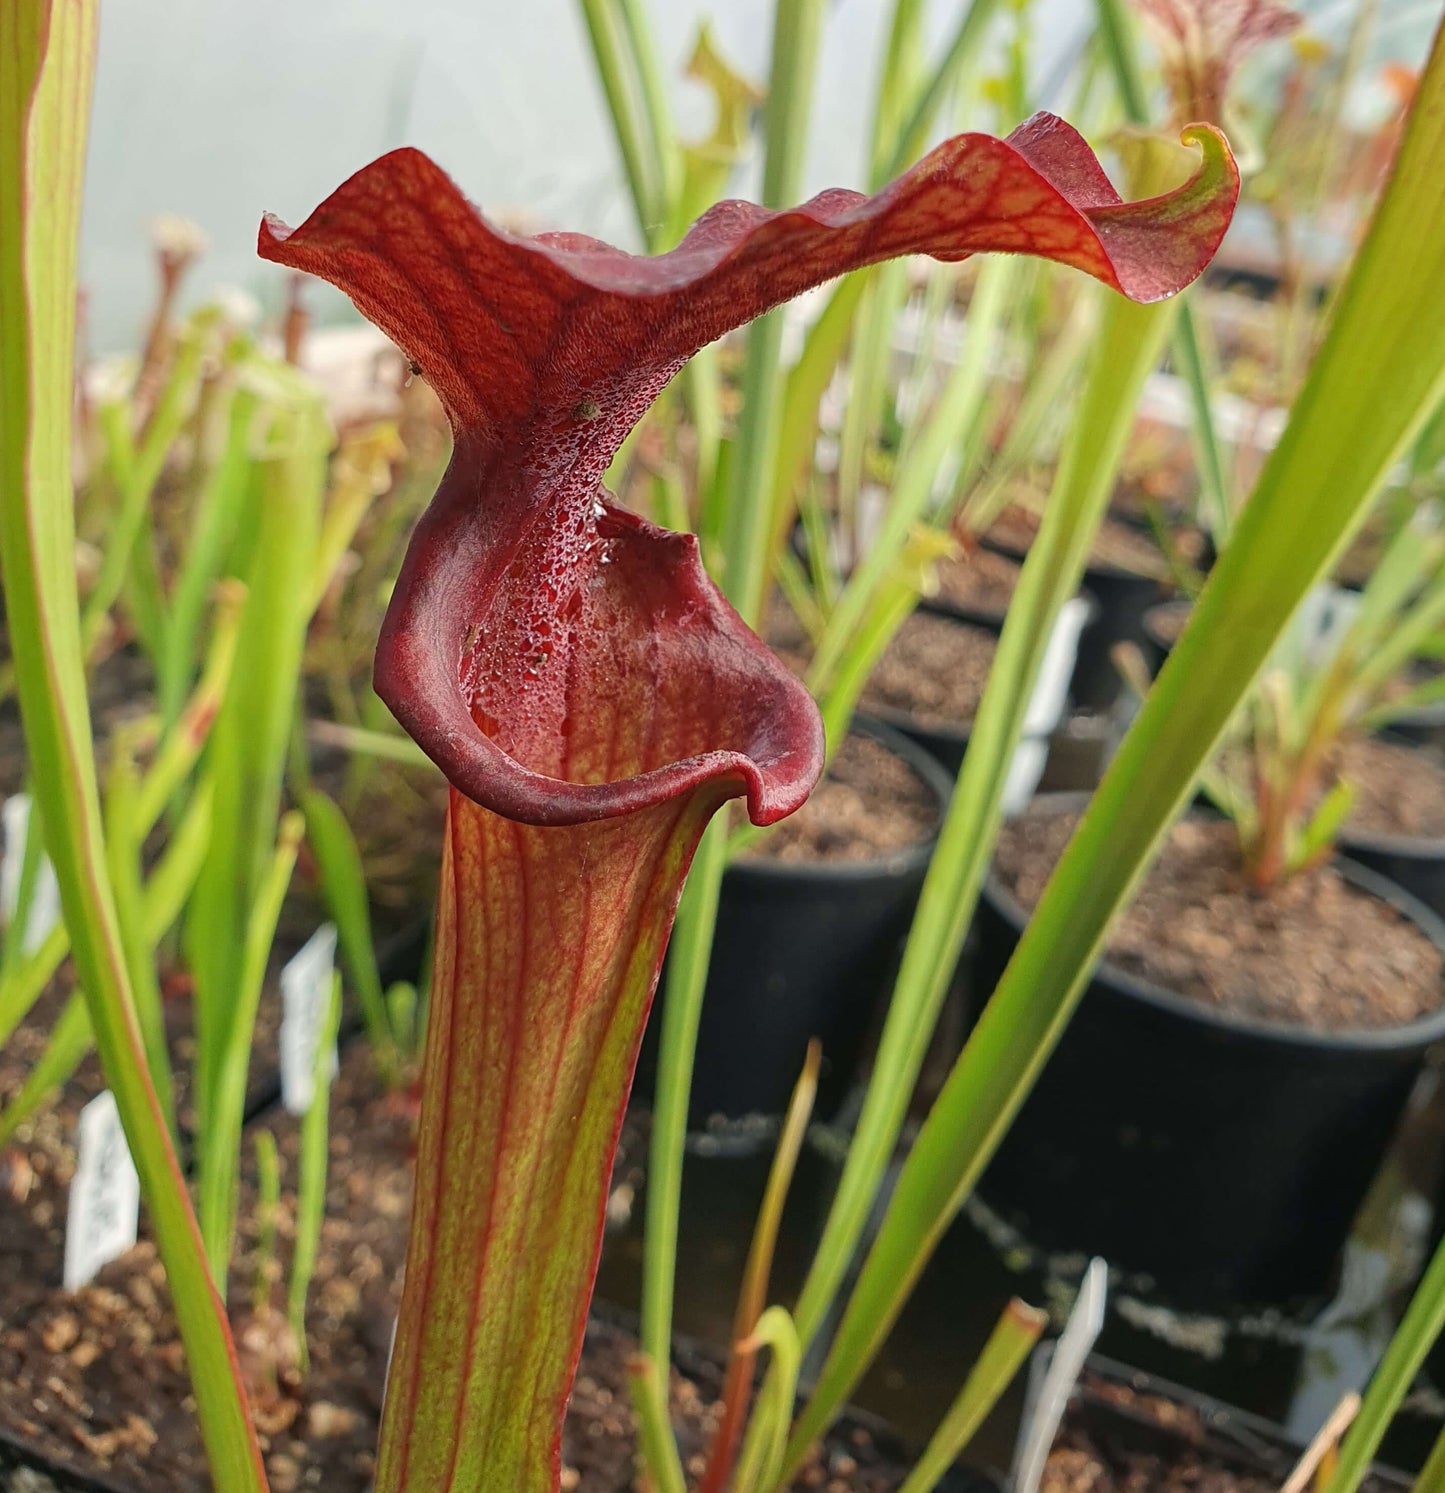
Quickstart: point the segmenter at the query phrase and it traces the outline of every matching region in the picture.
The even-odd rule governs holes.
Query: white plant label
[[[78,1119],[77,1166],[69,1192],[62,1285],[67,1290],[76,1290],[90,1282],[102,1266],[119,1256],[136,1243],[141,1189],[112,1092],[106,1089],[82,1109]]]
[[[27,794],[16,794],[6,799],[0,813],[0,825],[3,829],[4,848],[0,863],[0,913],[7,927],[13,923],[19,906],[23,866],[31,816],[31,797]],[[59,889],[54,868],[48,856],[41,854],[31,894],[22,947],[26,954],[34,953],[60,919]]]
[[[291,1114],[304,1115],[312,1102],[317,1044],[331,1001],[338,933],[334,923],[323,924],[283,968],[280,976],[283,1010],[279,1041],[282,1102]],[[333,1074],[337,1058],[332,1054]]]
[[[1022,738],[1011,762],[1002,794],[1002,808],[1008,818],[1022,813],[1032,799],[1046,767],[1050,736],[1063,716],[1069,683],[1077,656],[1080,637],[1090,615],[1090,603],[1076,596],[1063,604],[1055,622],[1025,714]]]
[[[1091,604],[1082,597],[1073,597],[1063,603],[1045,648],[1038,675],[1025,715],[1023,729],[1024,735],[1045,735],[1053,731],[1062,717],[1082,631],[1090,616]]]
[[[1022,1433],[1014,1480],[1014,1493],[1037,1493],[1047,1459],[1072,1392],[1087,1359],[1103,1328],[1108,1292],[1108,1270],[1105,1261],[1095,1256],[1085,1271],[1079,1293],[1064,1330],[1058,1340],[1032,1412],[1032,1421]]]

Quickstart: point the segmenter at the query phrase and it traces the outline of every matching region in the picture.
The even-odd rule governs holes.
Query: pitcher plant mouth
[[[674,251],[648,259],[575,234],[513,235],[489,225],[427,156],[401,149],[362,169],[294,231],[268,217],[258,237],[261,256],[334,282],[396,343],[436,390],[454,431],[453,460],[413,537],[382,629],[375,665],[376,691],[452,783],[439,903],[407,1275],[383,1417],[377,1493],[482,1488],[548,1493],[559,1485],[561,1421],[579,1355],[602,1234],[608,1178],[642,1031],[685,875],[706,823],[728,798],[744,796],[753,822],[769,824],[801,806],[823,768],[822,724],[810,695],[741,620],[704,571],[694,537],[666,532],[617,505],[601,486],[610,459],[669,379],[698,348],[819,282],[910,251],[954,261],[984,250],[1032,253],[1075,267],[1139,301],[1163,298],[1195,279],[1213,254],[1231,217],[1239,181],[1224,137],[1205,125],[1189,130],[1203,161],[1187,185],[1145,202],[1122,203],[1082,139],[1063,121],[1040,114],[1005,140],[974,134],[950,140],[875,197],[831,190],[788,212],[725,201],[702,216]]]
[[[490,225],[437,166],[417,150],[396,150],[354,175],[294,231],[268,216],[258,235],[262,257],[330,279],[394,340],[437,392],[455,432],[454,459],[410,546],[378,644],[375,687],[399,719],[463,794],[511,819],[561,825],[626,813],[713,780],[746,797],[754,821],[767,824],[799,807],[821,768],[821,736],[809,701],[716,593],[691,545],[617,509],[600,486],[614,451],[673,374],[701,346],[810,287],[843,272],[912,251],[957,261],[983,249],[1037,254],[1080,269],[1138,301],[1162,299],[1195,279],[1214,252],[1231,216],[1238,183],[1224,137],[1206,125],[1185,132],[1204,152],[1197,175],[1174,193],[1124,204],[1086,144],[1066,122],[1041,113],[1004,140],[972,133],[948,141],[876,196],[827,190],[797,209],[772,212],[735,200],[710,208],[671,252],[637,257],[580,234],[516,235]],[[646,636],[652,665],[692,669],[696,695],[718,688],[727,699],[704,733],[643,743],[625,768],[572,739],[628,651],[617,640]],[[642,582],[657,570],[671,577],[666,589]]]

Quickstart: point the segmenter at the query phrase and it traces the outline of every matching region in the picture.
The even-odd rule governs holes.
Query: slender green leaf
[[[670,1362],[678,1231],[688,1109],[697,1038],[722,879],[727,863],[727,825],[720,821],[709,826],[700,843],[680,901],[669,945],[659,1044],[658,1072],[650,1140],[641,1304],[641,1341],[644,1352],[655,1362]]]
[[[302,796],[301,806],[305,816],[307,840],[317,861],[326,901],[337,927],[341,951],[362,1008],[375,1060],[386,1084],[393,1084],[399,1076],[395,1037],[390,1029],[380,972],[375,953],[363,862],[351,828],[338,806],[320,790],[311,789]]]
[[[240,987],[250,920],[271,867],[289,745],[297,703],[332,435],[318,391],[285,365],[256,363],[247,372],[264,395],[267,418],[244,523],[250,526],[245,565],[246,597],[231,680],[207,749],[206,770],[216,786],[211,850],[187,915],[185,947],[195,979],[198,1054],[195,1072],[199,1138],[204,1152],[213,1120],[213,1093],[225,1055],[235,1049],[234,1028],[248,999]],[[208,1227],[221,1226],[213,1213]]]
[[[1425,1464],[1414,1483],[1414,1493],[1441,1493],[1445,1488],[1445,1428],[1441,1428]]]
[[[0,8],[0,563],[26,741],[66,920],[108,1082],[114,1094],[155,1228],[193,1378],[201,1427],[219,1493],[252,1493],[265,1487],[258,1447],[247,1419],[235,1355],[160,1107],[145,1065],[109,886],[93,757],[74,566],[74,521],[70,467],[77,233],[96,30],[95,4],[21,0]]]
[[[1358,1413],[1345,1436],[1332,1474],[1324,1485],[1324,1493],[1354,1493],[1363,1480],[1391,1422],[1428,1353],[1445,1326],[1445,1241],[1437,1248],[1382,1359],[1373,1374]],[[1417,1490],[1427,1486],[1422,1477]]]
[[[193,324],[180,344],[139,450],[133,446],[129,424],[133,410],[127,400],[103,406],[100,423],[107,440],[107,455],[119,497],[119,508],[109,529],[101,569],[87,599],[82,621],[82,641],[88,656],[99,639],[109,610],[120,595],[137,546],[151,542],[145,528],[151,498],[167,457],[194,403],[209,326]]]
[[[120,936],[129,977],[132,998],[142,1036],[146,1058],[160,1106],[173,1137],[178,1136],[174,1103],[174,1088],[154,946],[146,937],[142,872],[143,835],[138,815],[139,773],[122,735],[116,740],[105,805],[105,820],[108,862]]]
[[[255,1256],[255,1273],[252,1302],[253,1313],[259,1314],[269,1305],[275,1268],[277,1226],[280,1198],[280,1158],[274,1134],[269,1129],[261,1128],[255,1131],[255,1149],[257,1180],[256,1222],[258,1234]]]
[[[756,1489],[775,1490],[781,1485],[788,1424],[796,1394],[802,1352],[798,1332],[789,1313],[776,1305],[764,1312],[745,1347],[754,1354],[765,1347],[772,1351],[773,1362],[745,1437],[733,1493],[752,1493]]]
[[[226,1046],[218,1053],[207,1128],[199,1155],[198,1203],[203,1237],[218,1280],[224,1280],[235,1231],[241,1134],[254,1028],[276,926],[304,831],[303,816],[293,812],[283,816],[269,872],[261,884],[247,923],[239,981],[236,987],[237,1005],[228,1024]]]
[[[627,1368],[629,1388],[638,1426],[641,1461],[656,1493],[686,1493],[686,1481],[667,1410],[668,1399],[666,1389],[653,1359],[645,1353],[638,1353],[630,1361]]]
[[[970,1441],[978,1428],[1013,1379],[1036,1343],[1047,1321],[1047,1315],[1015,1299],[1009,1303],[973,1365],[964,1384],[898,1493],[931,1493]]]
[[[815,1102],[821,1058],[821,1043],[815,1038],[809,1042],[803,1069],[795,1086],[783,1124],[757,1217],[733,1321],[733,1342],[722,1394],[723,1416],[716,1433],[697,1493],[723,1493],[730,1473],[738,1439],[744,1425],[754,1377],[755,1351],[747,1346],[765,1308],[776,1246],[797,1163]]]
[[[757,622],[770,569],[767,560],[775,527],[769,502],[780,437],[781,351],[784,312],[781,308],[757,319],[748,329],[743,376],[743,408],[733,462],[731,502],[726,517],[723,587],[734,607],[749,622]],[[776,0],[773,57],[766,114],[767,145],[762,194],[763,206],[780,208],[799,197],[815,71],[825,9],[820,0]]]
[[[634,59],[628,56],[628,31],[617,0],[579,0],[598,72],[615,131],[637,220],[647,244],[666,219],[659,168]]]
[[[91,1048],[92,1032],[83,992],[76,991],[69,997],[48,1033],[45,1050],[29,1070],[20,1089],[0,1113],[0,1147],[7,1145],[19,1126],[42,1109],[69,1079]]]
[[[168,723],[178,717],[196,665],[200,630],[210,589],[222,572],[227,548],[234,537],[248,489],[252,441],[255,437],[260,395],[243,384],[233,388],[230,378],[217,398],[216,419],[224,413],[224,439],[220,454],[201,485],[192,514],[189,541],[175,579],[168,625],[158,665],[158,691],[163,719]]]

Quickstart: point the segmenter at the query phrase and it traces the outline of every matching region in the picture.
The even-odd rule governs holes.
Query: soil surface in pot
[[[816,791],[799,811],[781,823],[749,851],[749,856],[793,864],[815,862],[861,862],[890,855],[926,840],[938,829],[938,797],[907,763],[877,739],[853,731],[844,741]]]
[[[1337,762],[1341,776],[1353,786],[1355,794],[1346,828],[1360,833],[1425,838],[1445,838],[1445,763],[1430,750],[1376,737],[1368,737],[1344,743]]]
[[[1017,586],[1021,568],[1017,562],[997,552],[976,547],[965,555],[940,562],[936,570],[939,600],[964,610],[987,615],[1001,615],[1007,610]]]
[[[1324,864],[1264,894],[1248,885],[1238,863],[1234,827],[1227,821],[1188,819],[1172,828],[1164,850],[1113,933],[1107,951],[1108,962],[1127,973],[1238,1016],[1290,1023],[1320,1030],[1375,1028],[1405,1024],[1435,1009],[1442,1001],[1442,956],[1425,934],[1387,903],[1351,886],[1333,865]],[[996,851],[995,872],[1024,908],[1033,909],[1080,816],[1043,808],[1004,825]]]
[[[0,1159],[0,1427],[57,1464],[139,1490],[198,1493],[209,1487],[179,1340],[155,1246],[147,1237],[79,1292],[63,1292],[59,1285],[75,1106],[67,1103],[33,1121]],[[370,1484],[392,1325],[399,1300],[410,1201],[412,1116],[408,1103],[376,1091],[367,1048],[351,1044],[332,1090],[326,1217],[306,1314],[310,1369],[301,1376],[283,1316],[285,1283],[259,1261],[250,1138],[240,1211],[242,1244],[230,1278],[229,1298],[274,1493],[365,1493]],[[632,1493],[634,1432],[624,1368],[636,1342],[620,1329],[594,1322],[589,1331],[564,1437],[562,1487],[572,1493]],[[885,1493],[901,1485],[907,1470],[900,1448],[881,1443],[869,1429],[845,1423],[802,1472],[796,1486],[831,1493]],[[673,1377],[672,1406],[685,1462],[695,1466],[717,1423],[721,1369],[704,1361]],[[279,1264],[289,1271],[299,1136],[295,1119],[280,1113],[266,1118],[282,1157]],[[0,1086],[0,1100],[13,1089],[13,1068]]]
[[[1193,1405],[1086,1371],[1079,1384],[1086,1403],[1072,1402],[1044,1467],[1039,1493],[1274,1493],[1291,1469],[1296,1455],[1281,1441],[1278,1445],[1242,1425],[1226,1442]],[[1383,1479],[1368,1475],[1362,1485],[1365,1493],[1383,1493]]]
[[[770,599],[761,633],[768,646],[792,672],[800,678],[805,676],[814,651],[813,640],[794,610],[780,594],[774,594]]]
[[[931,613],[916,612],[903,624],[870,676],[860,703],[863,710],[882,708],[905,714],[923,729],[963,729],[972,723],[997,649],[997,638],[986,629]]]
[[[1205,1432],[1197,1412],[1174,1401],[1137,1393],[1115,1384],[1090,1384],[1090,1390],[1128,1399],[1120,1408],[1154,1423],[1180,1440],[1167,1455],[1143,1445],[1131,1445],[1125,1434],[1094,1433],[1077,1415],[1067,1416],[1043,1469],[1039,1493],[1168,1493],[1274,1493],[1278,1482],[1225,1465],[1204,1447]]]
[[[1164,582],[1169,578],[1168,566],[1156,543],[1121,520],[1106,517],[1100,527],[1089,555],[1088,566],[1120,571]],[[1040,527],[1042,515],[1031,507],[1016,503],[1004,509],[986,532],[986,539],[1016,553],[1026,553]]]

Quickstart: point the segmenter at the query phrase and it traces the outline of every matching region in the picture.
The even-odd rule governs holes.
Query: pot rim
[[[1208,1006],[1147,979],[1133,975],[1102,956],[1089,975],[1090,981],[1104,980],[1116,990],[1172,1016],[1210,1028],[1267,1040],[1295,1049],[1336,1053],[1357,1050],[1388,1052],[1426,1046],[1445,1037],[1445,979],[1441,983],[1440,1002],[1432,1011],[1407,1023],[1377,1028],[1316,1029],[1286,1022],[1250,1017]],[[1341,855],[1333,862],[1349,883],[1388,904],[1411,922],[1445,955],[1445,921],[1394,881]],[[1021,937],[1030,915],[999,879],[991,864],[981,892]],[[1060,812],[1085,805],[1091,795],[1079,793],[1041,794],[1034,802],[1052,802]]]
[[[1167,657],[1179,638],[1166,638],[1158,632],[1157,619],[1164,615],[1181,611],[1187,614],[1195,604],[1192,598],[1180,596],[1159,601],[1145,610],[1142,619],[1142,627],[1149,638]],[[1397,725],[1434,729],[1445,725],[1445,701],[1438,701],[1432,704],[1422,705],[1395,719]],[[1417,747],[1419,743],[1411,742],[1400,733],[1388,726],[1375,733]],[[1445,847],[1445,837],[1440,837],[1440,843]]]
[[[1007,619],[1007,608],[997,612],[984,611],[955,604],[940,595],[922,597],[918,603],[917,610],[989,631],[997,637],[1001,634]],[[1086,627],[1097,620],[1102,611],[1101,603],[1086,585],[1081,584],[1070,599],[1083,601],[1088,609],[1083,623]]]
[[[47,1452],[40,1443],[8,1427],[0,1429],[0,1445],[6,1449],[12,1462],[22,1471],[28,1470],[44,1476],[57,1493],[134,1493],[130,1486],[102,1474],[83,1471],[76,1465],[58,1460]]]
[[[904,762],[935,796],[936,824],[926,837],[898,851],[857,861],[825,861],[783,862],[743,853],[727,867],[726,875],[766,882],[794,881],[850,884],[899,876],[926,866],[933,854],[952,795],[954,781],[929,753],[886,720],[871,713],[858,711],[848,728],[879,742]]]
[[[1445,859],[1445,836],[1416,836],[1388,833],[1350,831],[1342,829],[1337,838],[1337,843],[1343,847],[1414,857],[1422,860]]]
[[[1130,581],[1155,587],[1172,585],[1167,565],[1161,556],[1161,574],[1151,575],[1108,561],[1086,560],[1083,575],[1084,589],[1088,588],[1090,577],[1099,577],[1111,581]],[[1027,557],[1027,548],[1021,548],[1005,540],[991,538],[987,533],[978,537],[979,546],[1022,566]]]
[[[1397,855],[1413,856],[1419,859],[1445,859],[1445,835],[1431,836],[1348,830],[1343,828],[1337,838],[1338,844],[1359,847],[1366,850]],[[1413,752],[1428,752],[1430,748],[1388,728],[1373,733],[1380,739]],[[1441,719],[1445,721],[1445,703],[1436,708],[1441,712]],[[1423,715],[1406,719],[1424,719]]]
[[[992,612],[958,605],[939,595],[920,597],[916,610],[987,631],[997,637],[1001,634],[1007,615],[1007,610]]]
[[[874,704],[869,706],[868,715],[870,719],[907,739],[909,730],[966,748],[975,724],[972,720],[964,723],[924,724],[905,712],[892,707]]]

